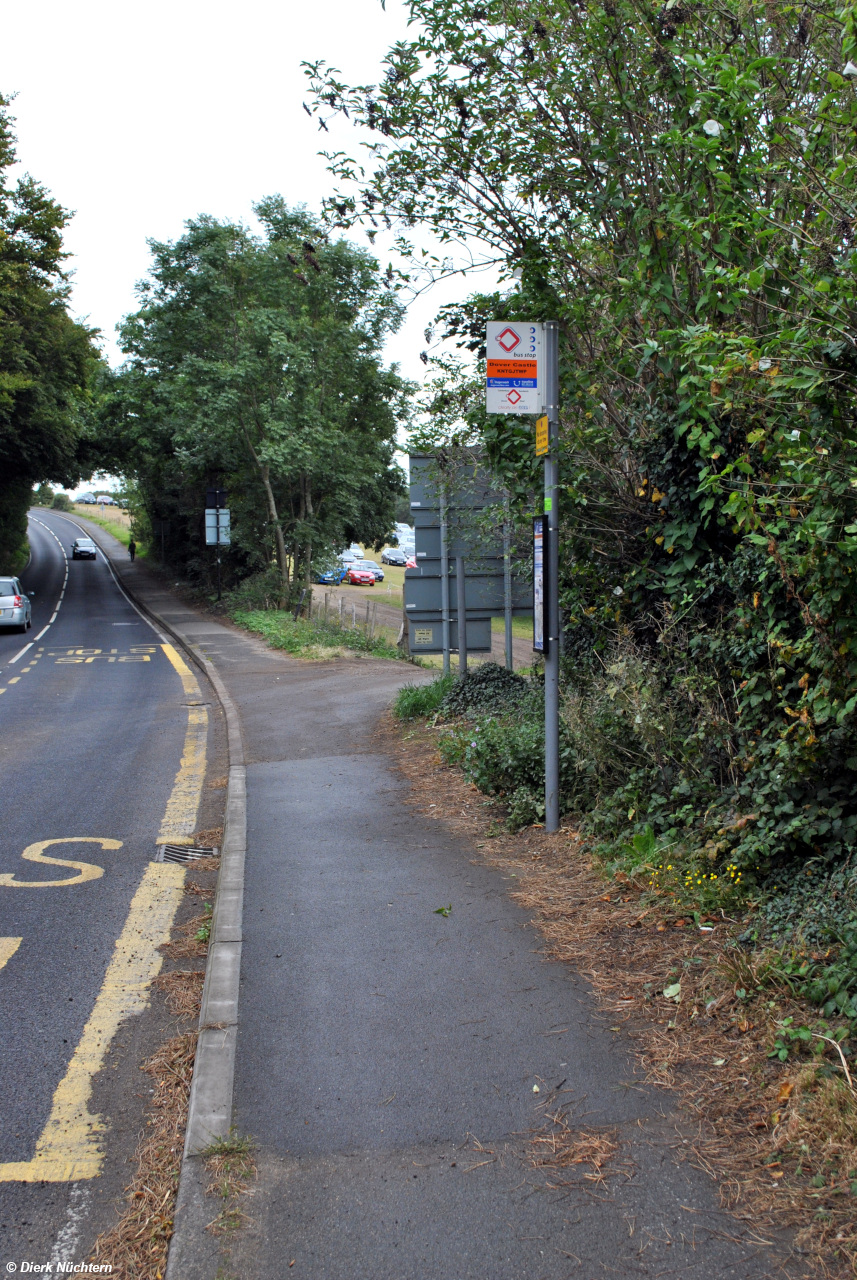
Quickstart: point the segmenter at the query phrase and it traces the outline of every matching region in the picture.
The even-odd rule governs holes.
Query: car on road
[[[74,560],[86,558],[93,559],[97,559],[97,549],[93,540],[87,537],[83,537],[74,540],[72,547],[72,557]]]
[[[398,566],[405,566],[407,558],[400,548],[387,548],[382,552],[381,559],[383,564]]]
[[[28,595],[24,592],[18,579],[11,577],[0,577],[0,627],[13,627],[23,632],[31,627],[31,604]]]
[[[347,569],[345,578],[345,582],[351,585],[363,585],[374,586],[376,581],[374,572],[370,569],[365,569],[356,564],[351,564]]]
[[[374,573],[376,581],[384,581],[384,572],[376,562],[366,559],[355,561],[355,567],[364,568],[368,569]]]

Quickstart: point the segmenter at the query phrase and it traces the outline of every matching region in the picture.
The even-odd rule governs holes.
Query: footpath
[[[649,1088],[635,1071],[628,1038],[609,1029],[578,974],[540,957],[538,938],[498,872],[482,865],[475,850],[406,804],[407,786],[374,731],[399,686],[424,674],[404,664],[359,658],[320,663],[294,659],[186,605],[107,533],[89,525],[128,593],[182,642],[226,700],[231,759],[228,816],[186,1150],[166,1280],[298,1280],[548,1280],[656,1277],[757,1280],[791,1274],[780,1249],[722,1211],[716,1184],[692,1162],[692,1130],[667,1093]],[[205,1229],[219,1214],[198,1149],[231,1131],[254,1138],[259,1177],[241,1203],[245,1224],[226,1238]],[[607,1134],[620,1150],[600,1178],[584,1163],[561,1169],[533,1166],[532,1137],[560,1104],[583,1129]]]

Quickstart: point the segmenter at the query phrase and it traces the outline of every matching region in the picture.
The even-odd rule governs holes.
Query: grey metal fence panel
[[[439,653],[443,651],[442,636],[442,623],[435,614],[425,619],[409,619],[409,644],[411,653],[418,654]],[[467,619],[467,653],[491,652],[491,623],[489,619]],[[450,645],[453,650],[458,650],[458,631],[456,622],[450,622]]]

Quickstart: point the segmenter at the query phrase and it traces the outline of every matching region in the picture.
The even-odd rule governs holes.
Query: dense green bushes
[[[506,289],[447,309],[444,329],[462,347],[462,360],[440,359],[423,447],[478,441],[527,521],[539,490],[528,422],[485,415],[481,371],[486,319],[559,320],[561,334],[560,499],[562,605],[566,621],[562,802],[612,859],[650,833],[653,858],[668,848],[680,895],[687,876],[710,892],[735,866],[745,893],[811,861],[834,875],[857,849],[857,420],[857,9],[826,0],[810,10],[735,0],[713,7],[620,0],[510,7],[501,0],[411,0],[412,36],[389,52],[383,82],[352,89],[321,65],[311,69],[319,115],[345,110],[369,130],[370,166],[338,152],[331,162],[342,188],[329,213],[340,224],[389,218],[407,243],[417,225],[431,224],[445,246],[477,240],[518,279]],[[454,733],[448,749],[486,790],[513,796],[516,816],[539,812],[537,709],[533,709]]]

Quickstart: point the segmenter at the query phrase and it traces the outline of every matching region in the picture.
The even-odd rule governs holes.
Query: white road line
[[[50,1264],[67,1268],[74,1263],[74,1259],[80,1240],[83,1224],[88,1212],[92,1191],[86,1184],[76,1183],[72,1185],[64,1224],[56,1239],[50,1258]]]
[[[52,536],[59,546],[63,556],[65,573],[62,588],[53,614],[48,623],[34,639],[40,640],[56,619],[63,599],[68,579],[68,557],[60,540],[50,527],[36,517],[28,516],[30,520],[41,525]],[[9,661],[9,665],[15,663],[35,642],[31,641],[14,656]]]
[[[170,638],[161,632],[149,618],[142,612],[128,595],[120,582],[110,561],[99,546],[98,553],[103,561],[106,565],[117,588],[128,603],[138,615],[155,633],[163,644],[171,643]],[[60,515],[57,513],[56,518],[62,519],[71,524],[78,529],[80,533],[88,537],[91,536],[87,530],[69,517]],[[54,620],[58,611],[63,596],[61,596],[57,606],[57,610],[48,624],[49,627]],[[66,581],[63,585],[63,594],[68,577],[68,561],[66,556]],[[49,530],[56,537],[52,530]],[[41,520],[36,522],[43,523]],[[48,528],[47,524],[43,527]]]

